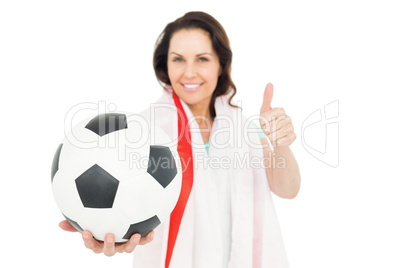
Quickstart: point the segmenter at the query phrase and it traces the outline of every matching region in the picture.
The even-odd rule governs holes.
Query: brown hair
[[[233,92],[229,100],[229,106],[238,107],[230,103],[236,92],[236,88],[231,78],[231,74],[232,52],[230,46],[229,40],[225,31],[221,24],[209,14],[202,12],[188,12],[183,16],[168,24],[167,25],[159,37],[156,44],[154,53],[153,62],[154,69],[157,79],[161,82],[167,85],[172,85],[168,75],[167,64],[168,51],[172,35],[176,32],[183,29],[201,29],[209,33],[213,48],[218,56],[222,72],[218,79],[217,85],[213,93],[210,104],[209,109],[212,118],[215,118],[216,114],[214,105],[215,103],[215,99],[219,96],[228,94],[232,91]]]

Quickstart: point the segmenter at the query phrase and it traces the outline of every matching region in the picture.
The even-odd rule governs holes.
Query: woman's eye
[[[177,58],[173,58],[173,62],[181,62],[184,60],[182,58],[176,57]]]
[[[208,58],[202,57],[198,59],[202,62],[207,62],[208,60]]]

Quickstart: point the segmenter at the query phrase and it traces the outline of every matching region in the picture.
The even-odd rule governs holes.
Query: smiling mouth
[[[192,84],[188,83],[189,84],[185,83],[187,84],[182,84],[183,87],[185,91],[189,92],[193,92],[197,90],[201,87],[202,83],[196,83],[198,84],[190,83]]]

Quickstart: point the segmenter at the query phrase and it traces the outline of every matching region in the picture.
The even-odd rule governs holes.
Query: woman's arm
[[[265,166],[269,184],[272,192],[281,197],[286,198],[294,198],[298,194],[300,187],[300,174],[297,162],[292,152],[289,147],[294,141],[296,138],[291,118],[286,114],[284,108],[272,108],[271,103],[273,96],[273,85],[269,83],[265,88],[263,102],[260,112],[260,125],[263,132],[267,136],[274,148],[274,150],[272,150],[268,143],[267,139],[260,139],[263,146]]]
[[[301,182],[301,178],[298,165],[296,160],[289,146],[272,150],[269,145],[267,139],[260,139],[263,146],[264,159],[264,163],[268,180],[269,185],[272,192],[278,196],[283,198],[287,198],[291,199],[296,197],[299,191]]]

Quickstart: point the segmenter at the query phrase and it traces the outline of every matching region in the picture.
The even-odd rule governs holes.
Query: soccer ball
[[[101,114],[83,121],[74,127],[66,136],[56,151],[52,164],[51,179],[54,197],[59,208],[64,216],[78,231],[89,230],[95,238],[102,241],[107,233],[114,233],[116,242],[126,242],[134,233],[140,233],[142,237],[155,228],[162,222],[168,219],[178,200],[181,188],[181,180],[182,176],[179,157],[176,148],[162,129],[156,126],[149,127],[147,122],[139,115],[123,112]]]

